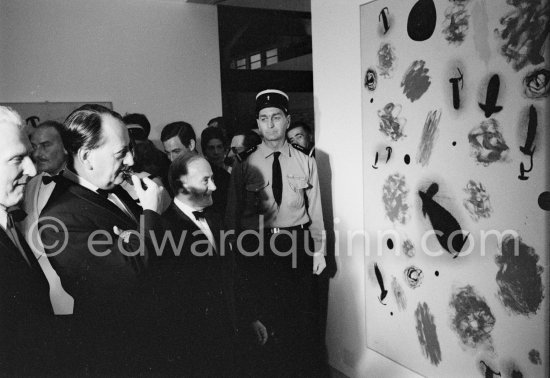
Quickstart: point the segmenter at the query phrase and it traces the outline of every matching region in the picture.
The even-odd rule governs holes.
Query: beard
[[[189,188],[189,195],[190,199],[192,202],[196,207],[205,208],[210,206],[213,204],[212,195],[212,191],[208,190],[198,190],[194,188]]]

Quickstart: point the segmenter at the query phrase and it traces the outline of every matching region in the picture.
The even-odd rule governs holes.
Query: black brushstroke
[[[465,7],[465,5],[468,1],[459,2],[457,1],[450,7],[445,10],[445,19],[443,22],[443,34],[445,35],[445,39],[450,43],[460,45],[464,41],[469,28],[469,18],[470,16]]]
[[[476,293],[471,285],[466,286],[458,289],[453,294],[450,301],[451,313],[451,325],[463,344],[472,348],[476,348],[481,344],[492,345],[491,333],[495,324],[495,318],[485,300]]]
[[[468,238],[468,234],[464,234],[461,227],[456,219],[452,216],[450,212],[437,203],[433,198],[437,193],[439,188],[437,183],[432,183],[426,192],[417,191],[422,201],[422,211],[424,216],[428,215],[430,221],[435,232],[440,245],[451,254],[455,259],[460,254]]]
[[[525,173],[528,173],[532,171],[533,167],[533,154],[529,155],[530,159],[530,168],[526,170],[523,162],[520,163],[520,174],[517,178],[523,181],[527,180],[530,177],[526,176],[525,177]],[[534,153],[534,148],[533,151]]]
[[[412,63],[403,76],[400,86],[403,87],[403,92],[406,97],[413,102],[419,99],[427,91],[431,84],[430,77],[428,74],[429,69],[425,67],[425,61],[421,60],[417,60]]]
[[[423,279],[423,271],[415,266],[410,266],[404,270],[404,275],[405,281],[410,288],[415,289],[419,287],[422,283]]]
[[[527,98],[533,99],[537,99],[549,96],[550,90],[550,71],[546,69],[536,69],[525,76],[523,81],[524,89],[524,93]]]
[[[405,164],[408,164],[406,165],[410,164],[410,155],[406,154],[404,157],[404,160]]]
[[[392,148],[389,146],[385,148],[387,149],[386,150],[388,153],[386,161],[387,164],[391,156],[392,152]]]
[[[393,241],[392,239],[388,239],[387,241],[387,245],[389,249],[393,249],[394,246]]]
[[[493,118],[491,118],[482,122],[479,127],[475,128],[469,133],[468,138],[470,144],[472,148],[472,154],[478,162],[486,166],[497,161],[505,161],[509,149],[499,129],[499,123]]]
[[[542,364],[542,360],[540,354],[540,353],[538,350],[532,349],[529,353],[528,355],[531,362],[536,365],[540,365]]]
[[[544,298],[544,288],[542,277],[544,269],[538,262],[540,258],[534,249],[523,242],[520,237],[515,237],[508,235],[503,240],[501,246],[501,255],[495,256],[495,262],[499,267],[496,277],[496,281],[499,287],[498,297],[504,306],[511,311],[516,314],[528,316],[532,314],[536,314],[539,309]]]
[[[541,193],[538,198],[538,204],[541,209],[546,211],[550,211],[550,192],[546,191],[546,192]]]
[[[381,11],[379,15],[379,22],[382,21],[384,29],[384,34],[386,34],[390,28],[390,26],[386,13],[387,11],[389,14],[389,11],[387,7],[384,7]]]
[[[415,41],[424,41],[430,38],[435,30],[437,17],[436,9],[433,0],[419,0],[412,8],[409,14],[407,22],[407,32],[410,38]]]
[[[501,376],[501,374],[500,372],[498,373],[492,370],[484,361],[480,361],[485,367],[485,378],[492,378],[495,376]]]
[[[516,8],[500,19],[502,30],[496,29],[495,34],[502,39],[501,54],[509,61],[517,72],[529,64],[536,65],[544,62],[544,58],[543,54],[544,44],[550,32],[550,24],[548,16],[550,9],[547,1],[513,0],[507,0],[507,3]]]
[[[378,153],[377,151],[375,157],[375,161],[374,165],[371,166],[375,169],[379,169],[378,168],[376,165],[378,161]]]
[[[417,334],[422,351],[426,358],[428,358],[433,365],[438,366],[442,359],[440,345],[439,343],[434,318],[429,309],[428,305],[424,301],[423,305],[419,303],[415,312],[416,322],[416,328]]]
[[[380,287],[381,293],[379,297],[378,298],[380,302],[384,305],[386,305],[383,301],[389,292],[385,289],[382,274],[376,262],[374,266],[377,280]]]
[[[499,76],[496,74],[491,77],[488,85],[486,95],[486,99],[485,104],[479,103],[480,108],[485,111],[485,117],[488,118],[494,113],[500,112],[502,110],[502,106],[496,105],[498,98],[500,85],[500,81]]]
[[[531,104],[529,111],[529,117],[527,133],[526,140],[524,146],[520,146],[520,151],[526,155],[532,156],[534,152],[535,147],[533,146],[536,134],[537,127],[538,123],[538,118],[536,108]]]
[[[374,69],[370,68],[366,71],[364,85],[369,91],[375,91],[375,90],[377,86],[377,73]]]
[[[460,82],[460,89],[463,89],[463,75],[459,68],[457,67],[460,76],[449,79],[449,83],[450,82],[452,86],[453,100],[453,105],[454,109],[458,110],[460,107],[460,101],[459,84]]]

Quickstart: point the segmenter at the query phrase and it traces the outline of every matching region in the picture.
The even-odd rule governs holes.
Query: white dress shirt
[[[205,218],[200,219],[202,220],[197,220],[193,212],[196,211],[203,211],[194,208],[184,203],[177,198],[174,198],[174,202],[177,207],[187,216],[191,219],[203,233],[216,251],[216,245],[214,237],[212,232]]]

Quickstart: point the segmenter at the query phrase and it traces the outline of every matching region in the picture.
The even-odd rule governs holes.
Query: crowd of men
[[[181,121],[168,124],[161,130],[162,153],[148,138],[152,126],[143,114],[122,115],[100,105],[87,104],[71,112],[63,123],[49,121],[39,124],[28,137],[17,112],[0,106],[0,267],[3,286],[0,296],[0,371],[4,374],[21,376],[143,376],[226,377],[267,376],[311,377],[323,374],[324,360],[314,279],[323,272],[326,265],[321,200],[311,131],[305,123],[291,125],[288,94],[271,88],[256,95],[257,129],[235,134],[229,143],[220,117],[211,120],[199,139],[203,155],[198,153],[196,134],[191,124]]]

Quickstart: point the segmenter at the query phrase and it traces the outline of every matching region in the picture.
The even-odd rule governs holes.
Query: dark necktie
[[[275,200],[278,206],[280,206],[282,198],[282,174],[279,159],[280,152],[273,152],[274,159],[273,157],[272,172],[272,189]]]
[[[203,211],[193,211],[192,213],[197,221],[204,220],[205,220],[204,213]]]

